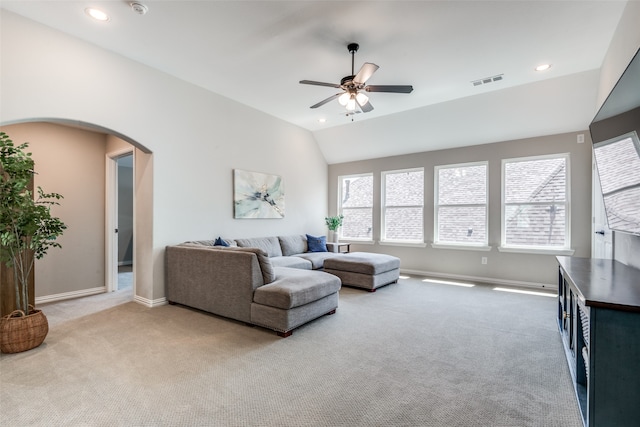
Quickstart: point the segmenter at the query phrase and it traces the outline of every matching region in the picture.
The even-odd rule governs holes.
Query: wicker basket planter
[[[30,306],[29,314],[27,316],[22,310],[15,310],[10,314],[0,318],[0,351],[3,353],[16,353],[26,351],[37,347],[42,344],[48,332],[48,322],[46,317],[43,312]]]

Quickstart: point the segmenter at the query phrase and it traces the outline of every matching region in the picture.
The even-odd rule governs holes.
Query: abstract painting
[[[234,208],[235,218],[284,218],[284,186],[281,176],[246,171],[234,169]]]

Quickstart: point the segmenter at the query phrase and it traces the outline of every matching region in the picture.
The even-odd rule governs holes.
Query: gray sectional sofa
[[[327,243],[327,252],[310,252],[306,235],[295,235],[229,240],[222,242],[228,246],[217,246],[213,240],[187,242],[165,248],[165,267],[167,298],[170,304],[180,304],[250,324],[270,328],[283,337],[291,335],[293,329],[326,314],[333,314],[338,306],[338,293],[343,283],[373,291],[378,287],[397,281],[399,274],[399,259],[387,255],[359,253],[344,254],[338,253],[337,246]],[[333,259],[331,274],[323,271],[326,260],[328,268]]]
[[[281,336],[289,336],[296,327],[326,314],[333,314],[338,306],[338,293],[342,283],[338,277],[318,270],[322,268],[324,259],[340,255],[336,252],[307,252],[306,235],[297,236],[271,237],[226,241],[230,247],[214,246],[214,241],[195,241],[167,247],[165,253],[165,263],[167,298],[170,304],[181,304],[253,325],[265,327],[276,331]]]

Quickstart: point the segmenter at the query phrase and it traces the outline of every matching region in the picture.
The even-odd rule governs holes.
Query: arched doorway
[[[108,202],[107,197],[108,190],[105,157],[107,153],[125,149],[135,154],[136,172],[133,177],[135,187],[138,191],[133,203],[135,214],[133,224],[135,241],[140,243],[132,255],[141,265],[134,275],[135,287],[134,300],[149,306],[153,305],[151,257],[146,254],[152,254],[152,153],[142,145],[115,131],[96,125],[61,119],[31,119],[2,125],[2,129],[17,143],[26,142],[32,143],[29,148],[39,150],[35,155],[37,177],[44,190],[58,192],[65,196],[63,203],[67,209],[73,209],[73,213],[66,215],[71,226],[65,231],[63,247],[55,256],[53,251],[36,264],[36,303],[42,303],[94,294],[109,291],[107,247]],[[83,145],[82,138],[88,139]],[[38,171],[39,164],[43,172]],[[65,191],[60,191],[61,184]]]

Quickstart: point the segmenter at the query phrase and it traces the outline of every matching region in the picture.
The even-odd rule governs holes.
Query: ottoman
[[[396,257],[384,254],[357,252],[353,252],[327,259],[324,262],[324,271],[340,278],[343,285],[367,289],[371,292],[375,292],[376,288],[392,283],[396,283],[399,278],[400,259]]]

